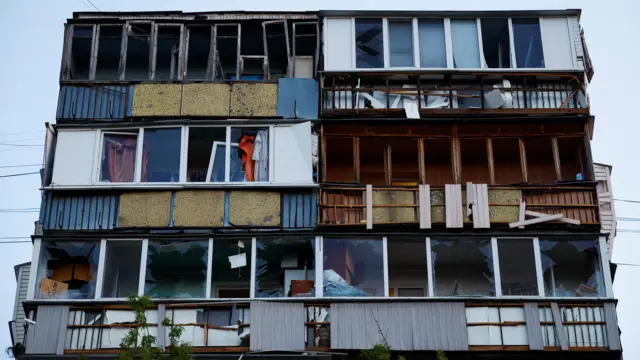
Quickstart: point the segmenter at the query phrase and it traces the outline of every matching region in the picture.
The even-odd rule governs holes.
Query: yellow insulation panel
[[[132,111],[132,116],[179,116],[180,114],[182,91],[182,84],[140,84],[134,86],[134,93]]]
[[[517,222],[519,218],[519,206],[489,206],[490,222],[493,223],[506,223]]]
[[[391,207],[387,208],[381,207],[373,207],[373,223],[413,223],[417,222],[416,208],[410,207]],[[372,197],[373,201],[373,205],[409,205],[416,204],[415,196],[413,191],[373,191]]]
[[[176,192],[173,214],[174,218],[174,226],[179,227],[221,227],[224,223],[224,191],[194,190]]]
[[[498,189],[488,189],[488,198],[489,204],[504,204],[519,205],[520,201],[522,198],[522,194],[521,190],[517,189],[512,190]]]
[[[231,89],[230,116],[243,116],[252,117],[265,116],[276,116],[277,98],[277,84],[273,83],[234,83]]]
[[[146,192],[137,192],[125,193],[120,196],[119,223],[119,227],[165,227],[169,226],[170,216],[171,192],[167,191],[155,192],[148,191]]]
[[[184,84],[182,92],[182,105],[181,114],[195,116],[229,116],[230,96],[230,85],[225,83],[206,83],[202,84]]]
[[[277,226],[281,224],[281,196],[279,192],[245,191],[230,191],[229,220],[231,224],[243,226]]]

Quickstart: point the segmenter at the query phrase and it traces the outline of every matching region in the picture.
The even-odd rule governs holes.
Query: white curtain
[[[481,68],[479,45],[477,27],[477,22],[475,19],[469,20],[457,20],[451,19],[451,29],[453,49],[454,68]]]
[[[268,169],[268,162],[269,158],[268,147],[268,130],[258,130],[254,143],[254,150],[252,158],[255,162],[254,173],[254,177],[255,181],[260,182],[265,182],[269,180]]]

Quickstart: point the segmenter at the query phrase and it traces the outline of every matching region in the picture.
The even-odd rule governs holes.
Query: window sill
[[[221,189],[244,188],[318,188],[319,184],[306,182],[294,183],[260,183],[252,182],[250,183],[222,183],[218,184],[200,183],[112,183],[79,185],[59,185],[53,184],[42,188],[45,190],[75,190],[98,189],[138,189],[142,190],[149,189],[155,189],[159,190],[164,189]]]

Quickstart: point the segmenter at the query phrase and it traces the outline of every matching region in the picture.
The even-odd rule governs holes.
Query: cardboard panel
[[[276,116],[277,100],[277,84],[273,83],[234,83],[231,88],[230,113],[231,116],[250,116],[254,117],[263,116]]]
[[[373,223],[416,223],[418,220],[415,208],[394,207],[386,208],[373,207]],[[418,204],[413,191],[373,191],[373,205],[387,205],[391,204],[400,205],[400,204],[405,205]]]
[[[224,191],[191,191],[182,191],[176,192],[173,214],[174,218],[174,226],[179,227],[221,227],[224,223]]]
[[[281,222],[281,197],[280,193],[276,192],[240,191],[230,191],[229,222],[234,225],[255,226],[278,226]]]
[[[165,227],[169,226],[170,218],[170,214],[171,192],[167,191],[159,192],[135,192],[122,194],[120,200],[120,206],[119,221],[120,227]]]
[[[229,116],[230,97],[231,93],[230,85],[225,83],[206,83],[204,84],[184,84],[182,91],[182,105],[181,114],[195,116]]]
[[[134,95],[132,109],[132,116],[179,116],[180,114],[182,91],[182,84],[139,84],[134,87]]]

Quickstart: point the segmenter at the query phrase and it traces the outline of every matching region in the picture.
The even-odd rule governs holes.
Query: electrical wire
[[[86,0],[90,5],[98,11],[100,12],[101,10],[94,4],[93,3],[91,0]]]
[[[5,143],[0,143],[0,145],[5,146],[23,147],[35,147],[44,146],[44,144],[23,144]]]
[[[0,136],[7,136],[20,135],[27,134],[38,133],[42,133],[42,130],[38,131],[23,132],[11,133],[0,133]]]
[[[640,204],[640,201],[638,200],[634,200],[618,199],[614,199],[616,198],[612,199],[615,201],[631,203],[636,203]]]
[[[7,244],[24,243],[30,243],[33,241],[28,241],[24,240],[26,241],[0,241],[0,244]]]
[[[39,172],[20,173],[16,174],[2,175],[0,175],[0,178],[14,177],[23,176],[31,175],[35,174],[39,174],[41,172],[37,171]]]
[[[42,164],[21,164],[17,165],[0,165],[0,168],[10,168],[27,167],[38,166],[42,166]]]

